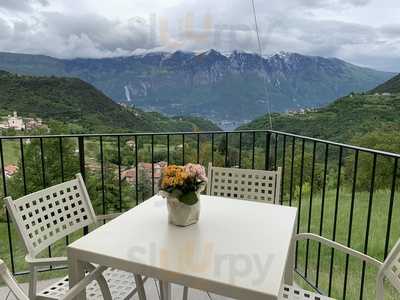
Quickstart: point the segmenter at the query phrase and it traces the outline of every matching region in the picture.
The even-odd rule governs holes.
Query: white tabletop
[[[168,282],[176,283],[212,292],[237,299],[277,299],[290,259],[290,249],[296,222],[296,208],[223,198],[206,196],[201,196],[201,216],[198,224],[183,228],[168,224],[166,201],[157,195],[73,243],[68,248],[69,254],[83,261],[88,261],[137,273]]]

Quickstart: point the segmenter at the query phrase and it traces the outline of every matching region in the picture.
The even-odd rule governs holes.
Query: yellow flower
[[[164,189],[171,188],[175,188],[179,186],[183,186],[186,180],[188,179],[189,175],[182,166],[171,165],[166,167],[163,170],[163,178],[161,184],[161,188]]]

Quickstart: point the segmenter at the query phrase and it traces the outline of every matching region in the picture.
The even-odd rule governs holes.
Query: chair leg
[[[30,273],[31,277],[29,287],[29,299],[34,300],[36,299],[37,293],[37,276],[36,269],[35,267],[31,265],[30,268]]]
[[[171,287],[170,283],[164,281],[160,281],[160,288],[161,296],[161,300],[170,300],[172,299],[171,294]]]
[[[96,280],[101,290],[103,297],[104,300],[112,300],[112,297],[111,292],[107,283],[107,282],[103,276],[99,276]],[[86,288],[82,291],[86,292]]]
[[[188,296],[189,288],[185,286],[183,290],[183,300],[188,300]]]
[[[146,296],[144,286],[143,279],[141,275],[136,275],[136,274],[134,275],[137,288],[139,299],[140,300],[146,300]]]

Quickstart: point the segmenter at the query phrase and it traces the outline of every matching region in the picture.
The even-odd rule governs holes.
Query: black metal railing
[[[312,232],[356,249],[383,261],[394,244],[400,237],[399,223],[400,211],[395,209],[400,204],[397,199],[399,169],[398,162],[400,155],[376,150],[275,131],[269,131],[272,151],[273,163],[272,169],[282,165],[283,173],[281,203],[298,207],[298,217],[297,232]],[[341,299],[372,299],[375,291],[375,276],[377,271],[332,249],[324,248],[320,243],[305,242],[296,246],[295,272],[308,284],[321,293]],[[303,191],[306,186],[308,191]]]
[[[398,184],[398,162],[400,155],[381,151],[275,131],[259,130],[255,131],[109,134],[26,136],[14,136],[0,137],[1,182],[2,198],[9,195],[15,198],[72,178],[79,171],[85,180],[96,212],[102,214],[121,212],[138,204],[157,192],[161,162],[168,164],[184,164],[188,162],[196,162],[207,166],[209,162],[221,166],[260,169],[276,169],[282,166],[281,204],[298,207],[297,232],[312,232],[342,243],[381,260],[385,258],[395,242],[400,236],[400,212],[397,198]],[[299,242],[296,246],[295,270],[300,284],[307,284],[321,293],[343,299],[370,299],[374,293],[374,275],[376,271],[357,261],[315,242]],[[0,217],[0,257],[7,260],[14,274],[27,274],[22,247],[8,213],[4,212]],[[49,248],[47,255],[59,255],[63,247],[59,246]],[[80,236],[75,235],[67,238],[66,244]]]

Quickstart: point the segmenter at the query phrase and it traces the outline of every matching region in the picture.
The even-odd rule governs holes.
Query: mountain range
[[[77,77],[93,85],[115,101],[122,102],[150,111],[157,111],[169,115],[188,115],[205,117],[219,122],[224,120],[240,122],[252,119],[265,113],[269,102],[272,111],[279,112],[307,107],[317,107],[328,103],[351,92],[367,91],[391,78],[394,74],[356,66],[339,59],[308,56],[295,53],[280,53],[262,58],[256,54],[235,51],[228,55],[212,50],[201,53],[197,53],[177,51],[173,53],[156,52],[126,57],[95,59],[76,59],[64,60],[46,56],[5,53],[0,53],[0,69],[27,75]]]
[[[121,131],[128,132],[141,132],[148,131],[155,132],[178,131],[196,131],[221,130],[218,126],[207,120],[194,117],[180,117],[170,118],[155,112],[144,112],[139,109],[123,106],[118,104],[88,83],[76,78],[66,78],[18,75],[12,74],[5,71],[0,71],[0,111],[3,116],[15,110],[23,117],[42,117],[46,123],[52,120],[64,122],[65,127],[76,132],[99,132],[103,133]]]

